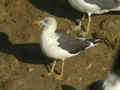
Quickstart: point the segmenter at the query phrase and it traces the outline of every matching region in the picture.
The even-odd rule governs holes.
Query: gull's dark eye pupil
[[[46,23],[49,21],[47,20],[43,21]]]

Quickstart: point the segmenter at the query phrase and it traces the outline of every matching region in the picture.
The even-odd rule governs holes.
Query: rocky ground
[[[51,63],[51,61],[49,58],[45,57],[40,50],[39,44],[40,40],[40,31],[36,28],[32,26],[32,22],[35,20],[40,19],[46,16],[52,16],[56,18],[58,22],[58,32],[65,33],[76,36],[79,36],[80,31],[71,30],[75,25],[77,21],[79,21],[83,13],[78,12],[71,7],[68,3],[67,0],[0,0],[0,90],[82,90],[85,86],[90,84],[97,80],[105,79],[107,75],[108,75],[111,69],[111,65],[113,60],[113,53],[115,50],[110,47],[110,44],[105,44],[104,42],[97,46],[92,48],[88,49],[80,54],[65,61],[64,76],[63,80],[61,81],[53,79],[55,78],[49,77],[51,78],[46,77],[46,76],[49,70],[47,65]],[[118,12],[112,12],[107,14],[101,15],[92,15],[91,33],[99,31],[101,32],[105,32],[104,37],[110,40],[112,40],[114,35],[119,32],[120,24],[120,13]],[[86,17],[83,24],[84,28],[87,24],[88,19]],[[58,64],[56,70],[59,72],[61,62],[58,62]]]

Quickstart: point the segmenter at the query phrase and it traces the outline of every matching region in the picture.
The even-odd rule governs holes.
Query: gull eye
[[[43,21],[46,23],[48,23],[48,20],[46,19]]]

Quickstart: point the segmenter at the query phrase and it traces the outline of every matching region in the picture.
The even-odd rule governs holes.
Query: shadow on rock
[[[102,86],[103,86],[104,81],[103,80],[99,80],[95,82],[94,82],[83,89],[84,90],[104,90]]]
[[[105,14],[117,15],[120,15],[120,10],[118,11],[112,11]]]
[[[19,60],[25,63],[40,64],[46,64],[46,65],[50,63],[50,62],[53,60],[47,57],[42,53],[40,49],[40,45],[38,44],[28,43],[30,44],[12,44],[12,42],[8,40],[8,37],[5,33],[1,32],[0,33],[0,52],[2,52],[13,55]]]
[[[47,11],[47,12],[59,17],[63,17],[67,18],[71,20],[74,20],[78,18],[81,18],[82,15],[83,14],[77,11],[73,8],[71,6],[68,2],[68,0],[28,0],[37,8],[38,8],[43,11]]]
[[[78,90],[72,87],[73,86],[66,85],[62,85],[62,90]]]
[[[62,17],[67,18],[71,20],[75,20],[82,17],[83,16],[83,12],[78,11],[71,6],[68,1],[69,0],[28,0],[37,8],[38,8],[43,11],[47,11],[47,12],[59,17]],[[116,15],[120,15],[120,12],[118,11],[114,11],[113,12],[103,13],[107,15],[107,14]],[[85,15],[88,17],[86,13]],[[96,17],[96,14],[95,15]]]

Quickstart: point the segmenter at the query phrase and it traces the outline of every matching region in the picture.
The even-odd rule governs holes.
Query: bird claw
[[[58,80],[63,80],[63,75],[56,75],[55,79]]]
[[[84,37],[88,36],[88,32],[82,32],[81,31],[80,36]]]
[[[54,73],[53,72],[49,72],[47,76],[49,77],[53,75]]]

